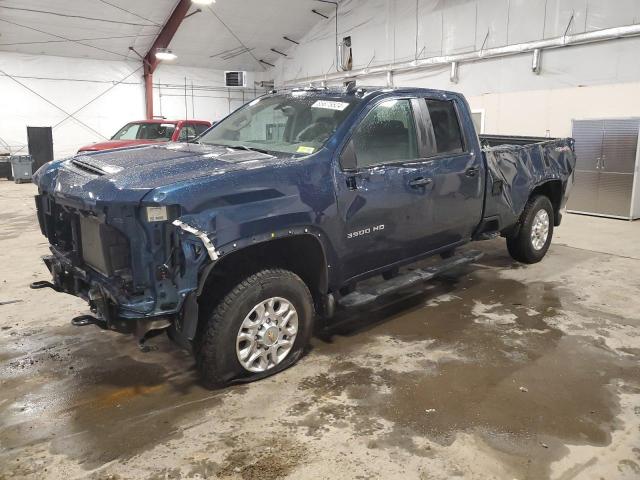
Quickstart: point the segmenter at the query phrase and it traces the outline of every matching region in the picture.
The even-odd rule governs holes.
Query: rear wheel
[[[224,386],[235,381],[253,381],[276,373],[295,363],[300,357],[311,336],[314,312],[312,298],[306,285],[299,277],[290,271],[279,269],[268,269],[249,276],[233,288],[214,308],[212,313],[201,319],[204,323],[198,337],[195,350],[197,368],[205,385],[212,388]]]
[[[550,245],[553,234],[554,224],[554,211],[551,202],[546,196],[540,195],[536,195],[529,199],[522,214],[520,222],[520,227],[516,234],[507,237],[507,248],[512,258],[521,262],[531,264],[539,262],[545,255]]]

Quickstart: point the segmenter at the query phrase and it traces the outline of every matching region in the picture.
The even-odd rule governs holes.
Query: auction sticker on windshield
[[[346,102],[332,101],[322,100],[318,100],[310,107],[315,108],[320,108],[333,110],[342,111],[350,105]]]

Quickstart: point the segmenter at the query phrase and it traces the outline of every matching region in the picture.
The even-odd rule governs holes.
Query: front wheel
[[[522,214],[520,227],[516,235],[507,236],[507,248],[512,258],[521,262],[531,264],[539,262],[545,255],[550,245],[553,234],[554,224],[554,211],[550,201],[546,196],[538,195],[529,199]]]
[[[234,381],[253,381],[276,373],[293,364],[300,358],[312,332],[314,313],[312,297],[305,283],[294,273],[280,269],[268,269],[249,276],[233,288],[217,305],[211,314],[202,319],[203,324],[195,345],[196,365],[202,379],[206,386],[213,388],[225,386]]]

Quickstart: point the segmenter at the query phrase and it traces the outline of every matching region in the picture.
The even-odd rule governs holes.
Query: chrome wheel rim
[[[285,359],[293,347],[298,330],[298,314],[291,302],[281,297],[271,297],[255,305],[243,321],[238,332],[236,343],[236,349],[237,357],[242,367],[251,372],[263,372],[273,368]]]
[[[531,230],[531,241],[532,245],[535,250],[541,250],[546,243],[549,233],[550,222],[549,221],[549,216],[546,210],[542,209],[535,214]]]

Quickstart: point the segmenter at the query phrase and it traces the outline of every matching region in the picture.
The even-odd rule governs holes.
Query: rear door
[[[427,158],[426,173],[434,181],[430,194],[430,207],[433,211],[433,218],[428,227],[430,235],[429,245],[434,248],[450,245],[470,239],[474,231],[481,222],[484,198],[485,170],[481,152],[477,148],[477,142],[471,141],[475,136],[472,120],[467,106],[456,96],[439,95],[422,99],[421,104],[427,132]]]
[[[370,107],[364,117],[355,128],[341,155],[341,164],[337,165],[335,178],[342,237],[337,243],[341,251],[339,255],[343,260],[341,265],[343,278],[348,279],[416,256],[430,249],[430,226],[433,222],[435,213],[430,199],[433,186],[433,181],[430,163],[424,156],[425,134],[419,98],[387,98]]]

